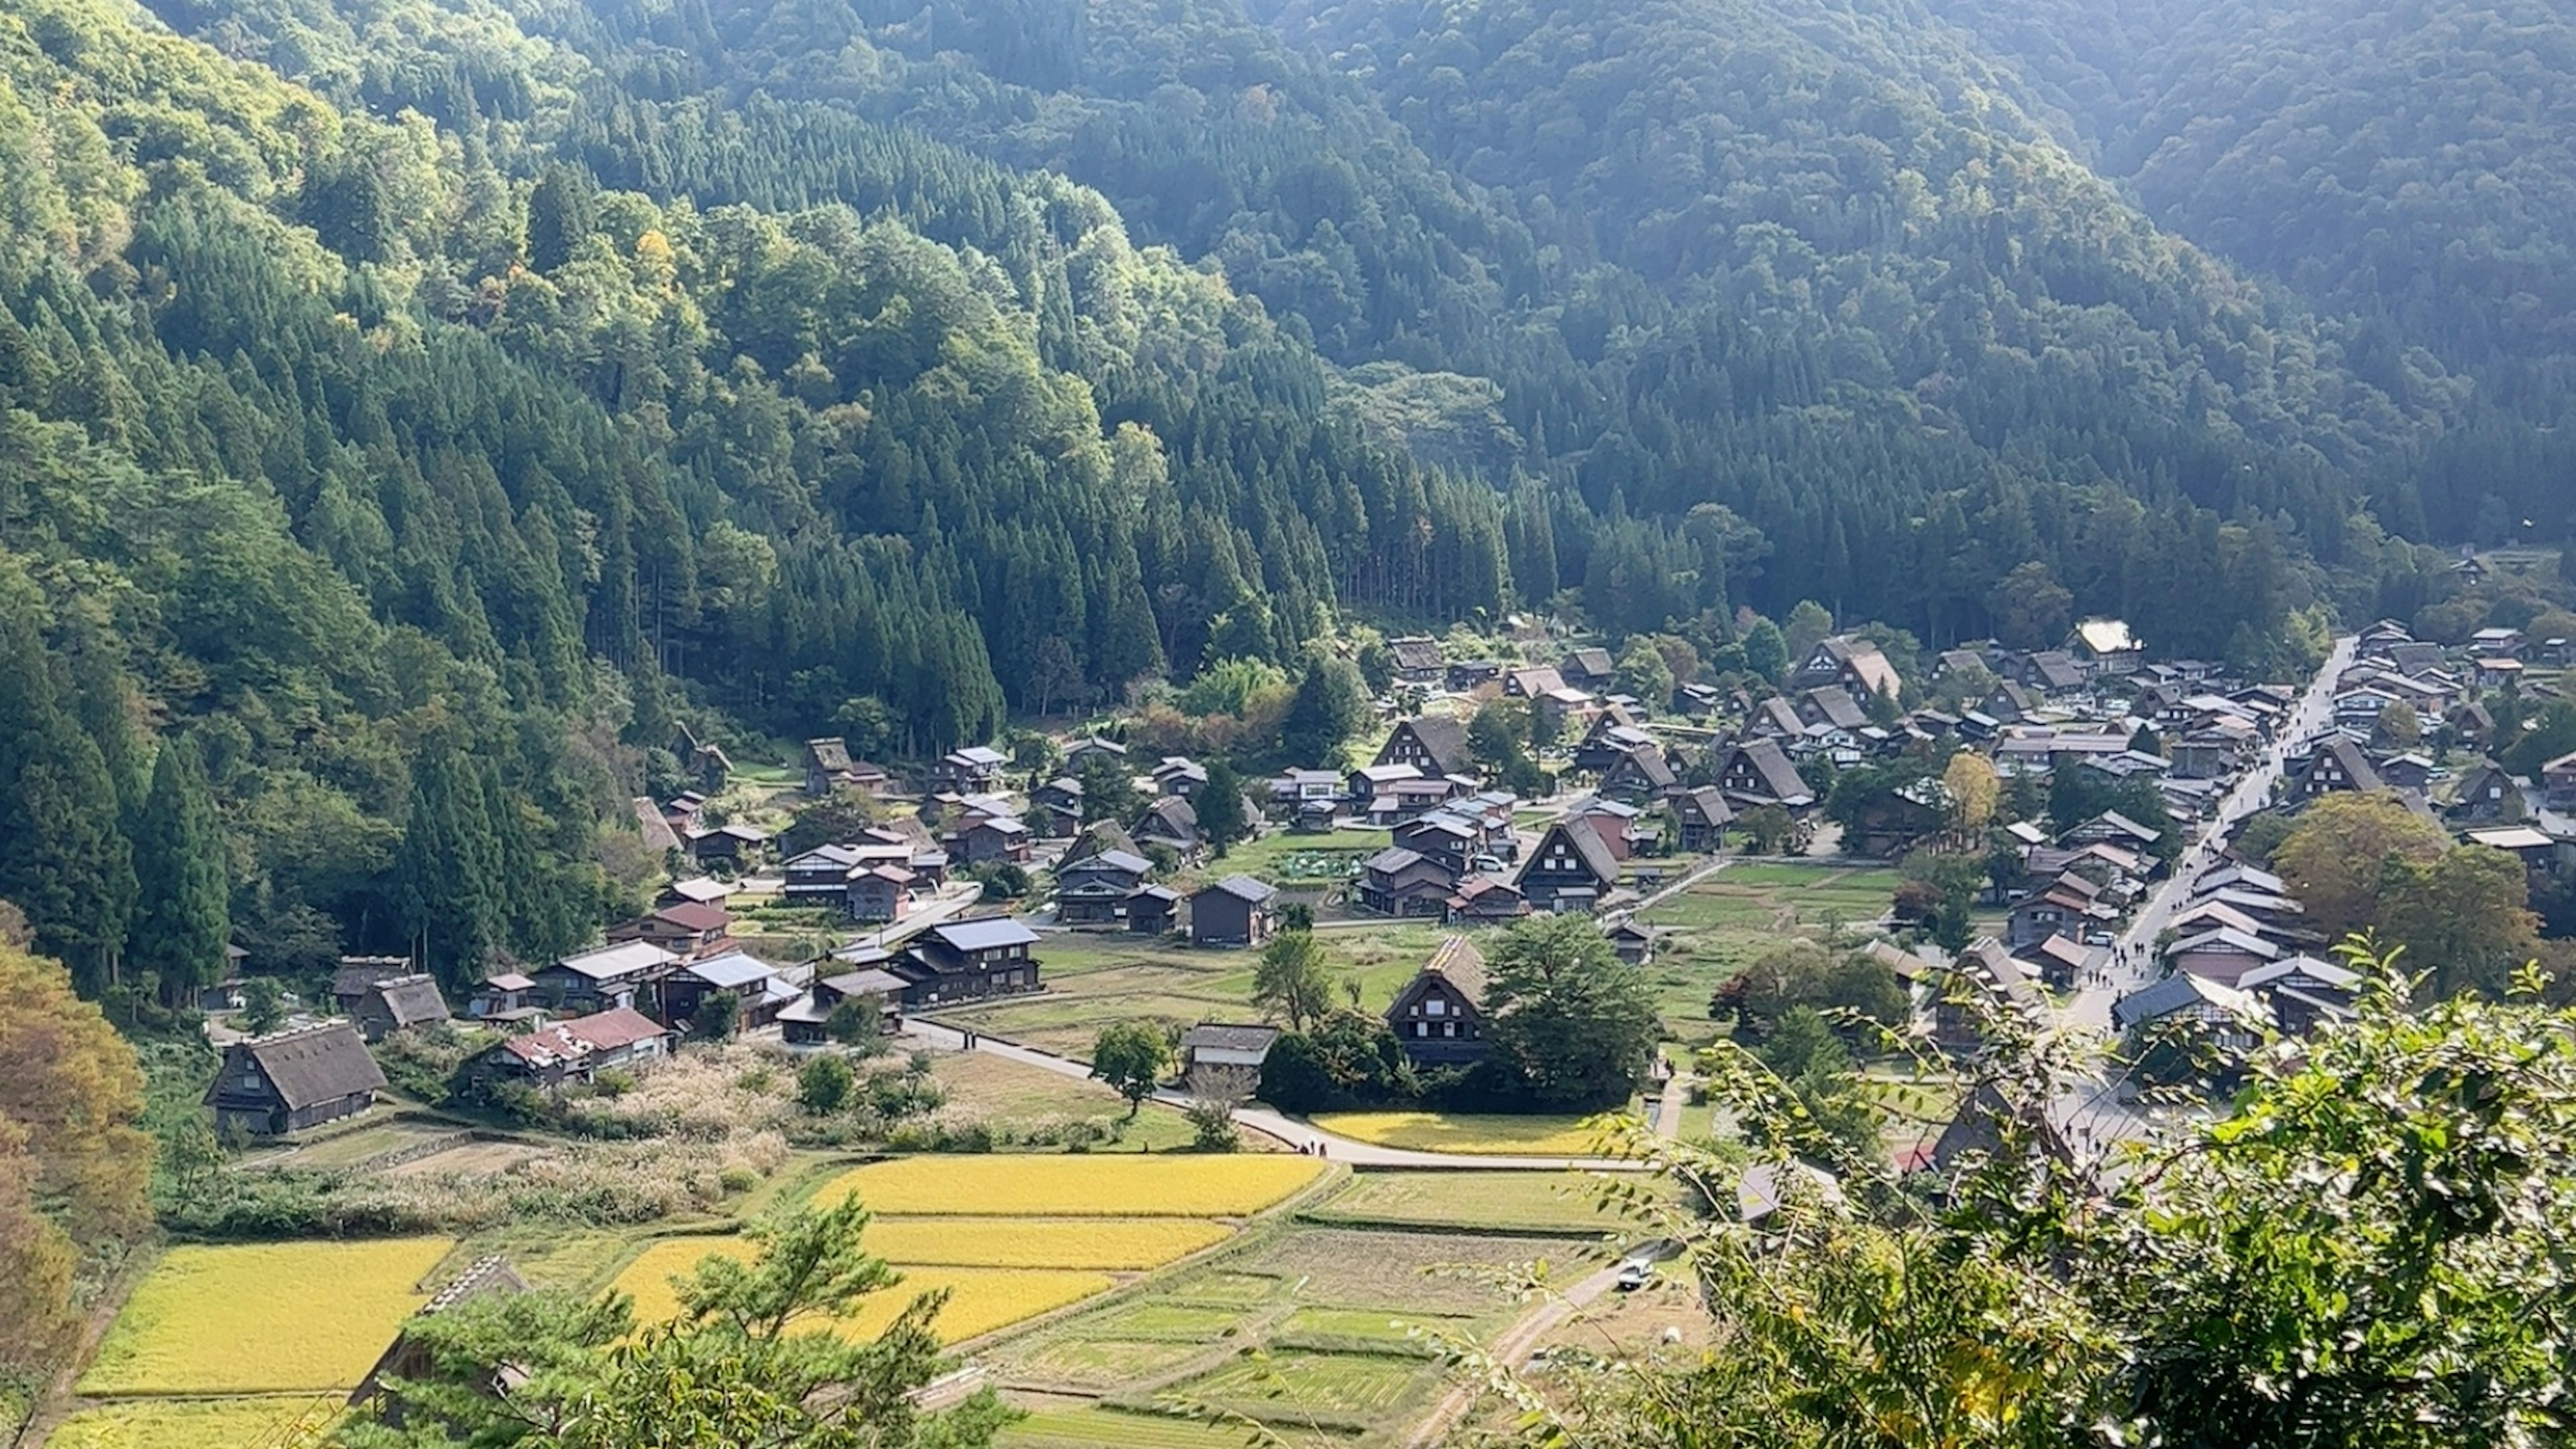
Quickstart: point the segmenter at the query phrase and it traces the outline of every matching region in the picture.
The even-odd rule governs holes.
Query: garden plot
[[[891,1215],[933,1215],[1083,1217],[1245,1217],[1285,1200],[1324,1170],[1323,1162],[1295,1155],[1262,1155],[1107,1157],[1070,1155],[1002,1157],[988,1156],[903,1158],[858,1168],[820,1189],[816,1201],[827,1206],[855,1193],[875,1212]]]
[[[1372,1354],[1289,1351],[1247,1355],[1204,1376],[1184,1383],[1170,1391],[1173,1398],[1208,1405],[1266,1423],[1301,1424],[1312,1427],[1365,1431],[1437,1376],[1420,1358]]]
[[[220,1395],[345,1389],[355,1385],[387,1346],[403,1320],[426,1299],[421,1280],[451,1251],[450,1240],[415,1238],[358,1242],[303,1242],[266,1245],[174,1248],[153,1268],[118,1315],[79,1388],[86,1395]]]
[[[1384,1310],[1413,1319],[1444,1315],[1492,1316],[1509,1310],[1504,1282],[1534,1262],[1546,1263],[1551,1277],[1570,1282],[1597,1267],[1604,1250],[1598,1242],[1456,1233],[1421,1233],[1315,1228],[1284,1234],[1228,1266],[1275,1274],[1292,1285],[1295,1298],[1304,1304]]]

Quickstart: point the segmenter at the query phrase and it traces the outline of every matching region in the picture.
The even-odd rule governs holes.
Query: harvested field
[[[1555,1233],[1617,1233],[1634,1226],[1621,1216],[1596,1206],[1593,1179],[1580,1172],[1451,1171],[1368,1171],[1356,1173],[1345,1188],[1300,1214],[1307,1220],[1320,1223],[1374,1223],[1441,1228],[1483,1228]]]
[[[447,1173],[470,1175],[502,1172],[515,1165],[542,1155],[545,1149],[522,1143],[475,1141],[383,1169],[379,1175],[390,1178],[425,1176]]]
[[[1298,1298],[1317,1305],[1390,1310],[1406,1314],[1492,1315],[1509,1307],[1501,1280],[1532,1261],[1546,1261],[1552,1276],[1578,1276],[1592,1267],[1597,1243],[1453,1233],[1417,1233],[1319,1228],[1288,1233],[1229,1266],[1277,1274],[1297,1285]]]

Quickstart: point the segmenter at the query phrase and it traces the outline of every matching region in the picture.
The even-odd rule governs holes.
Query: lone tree
[[[1292,1031],[1302,1033],[1331,1010],[1336,986],[1322,950],[1309,929],[1284,931],[1265,946],[1254,979],[1253,1003],[1266,1012],[1286,1018]]]
[[[1135,1116],[1145,1098],[1152,1095],[1171,1060],[1171,1050],[1163,1033],[1152,1025],[1137,1021],[1120,1021],[1105,1028],[1097,1035],[1092,1055],[1092,1078],[1107,1083],[1130,1103],[1129,1119]]]
[[[1641,971],[1620,959],[1590,917],[1549,914],[1514,923],[1487,953],[1487,1008],[1496,1047],[1519,1072],[1535,1101],[1549,1108],[1583,1110],[1615,1107],[1626,1101],[1644,1075],[1661,1028],[1651,989]]]

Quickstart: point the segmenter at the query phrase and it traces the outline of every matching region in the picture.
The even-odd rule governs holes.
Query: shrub
[[[799,1072],[798,1101],[808,1113],[826,1115],[838,1112],[849,1102],[854,1084],[854,1074],[848,1062],[837,1055],[826,1054],[813,1057]]]

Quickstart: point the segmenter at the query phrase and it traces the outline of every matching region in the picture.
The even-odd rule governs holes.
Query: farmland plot
[[[1062,1217],[1226,1217],[1251,1215],[1286,1199],[1324,1170],[1324,1163],[1298,1155],[1212,1156],[983,1156],[898,1159],[857,1168],[818,1192],[817,1202],[829,1205],[855,1193],[873,1210],[888,1215],[1020,1215]]]
[[[1158,1267],[1224,1241],[1233,1231],[1223,1223],[1206,1219],[1128,1218],[1058,1219],[959,1216],[922,1218],[888,1217],[874,1219],[865,1234],[868,1251],[902,1264],[1135,1271]]]
[[[415,1239],[174,1248],[155,1266],[117,1317],[79,1389],[86,1394],[236,1394],[344,1389],[355,1385],[391,1340],[402,1321],[426,1299],[419,1284],[453,1246],[447,1239]]]
[[[833,1325],[846,1336],[862,1340],[875,1337],[920,1295],[944,1289],[951,1295],[932,1325],[942,1342],[956,1343],[1029,1319],[1107,1291],[1115,1282],[1107,1273],[1065,1270],[903,1266],[901,1283],[863,1299],[857,1311]],[[646,1250],[617,1280],[616,1287],[634,1298],[636,1316],[640,1322],[662,1322],[678,1315],[680,1306],[671,1281],[709,1255],[746,1256],[750,1246],[738,1239],[671,1239]],[[825,1327],[826,1319],[805,1326]]]
[[[67,1418],[46,1441],[54,1449],[206,1449],[227,1446],[310,1441],[336,1421],[343,1406],[338,1394],[298,1395],[200,1400],[132,1400],[86,1409]]]

